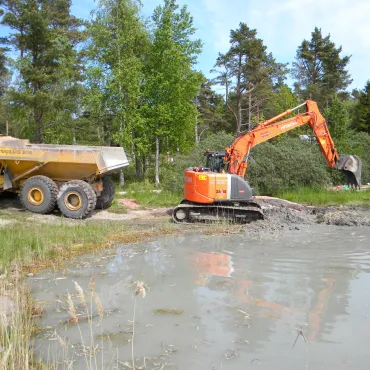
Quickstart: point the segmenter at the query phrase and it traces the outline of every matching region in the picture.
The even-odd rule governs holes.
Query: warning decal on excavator
[[[198,178],[198,180],[204,181],[207,180],[207,175],[199,175]]]

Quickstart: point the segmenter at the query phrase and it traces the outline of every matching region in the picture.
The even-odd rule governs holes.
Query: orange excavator
[[[320,112],[315,101],[308,100],[301,104],[257,125],[254,129],[242,134],[222,153],[206,151],[207,161],[206,167],[192,167],[185,170],[184,200],[173,210],[172,219],[177,223],[225,219],[244,223],[264,218],[260,205],[253,201],[254,191],[244,178],[246,173],[250,151],[255,146],[277,136],[303,125],[308,124],[313,131],[317,142],[330,168],[336,168],[346,174],[348,185],[355,188],[361,188],[361,177],[362,163],[359,157],[354,155],[339,155],[336,149],[325,119]],[[281,119],[302,106],[306,106],[306,112],[284,120]]]

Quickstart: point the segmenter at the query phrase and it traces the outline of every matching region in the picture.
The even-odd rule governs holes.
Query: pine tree
[[[195,142],[198,143],[207,133],[216,132],[229,129],[228,124],[224,116],[224,104],[223,97],[212,89],[212,82],[203,77],[203,80],[196,98],[196,103],[198,112],[195,129]]]
[[[321,106],[326,107],[328,106],[330,99],[333,94],[341,92],[346,89],[352,81],[346,68],[350,60],[350,56],[341,57],[342,47],[337,48],[330,38],[330,35],[323,37],[320,29],[316,27],[311,35],[311,40],[304,40],[297,50],[296,60],[293,64],[292,75],[297,81],[295,85],[296,91],[303,100],[309,99],[317,101]]]
[[[286,65],[277,63],[271,53],[267,53],[266,48],[261,39],[257,38],[257,31],[248,27],[245,23],[240,23],[239,28],[235,30],[231,30],[230,37],[230,50],[225,54],[220,54],[218,58],[213,71],[219,73],[214,81],[222,86],[225,86],[226,105],[232,113],[235,119],[236,124],[235,131],[238,135],[241,131],[248,130],[252,127],[255,116],[258,116],[263,103],[271,92],[274,84],[283,80],[286,73]]]
[[[6,54],[7,48],[0,48],[0,134],[6,133],[8,126],[7,122],[8,120],[8,106],[6,96],[10,80],[10,72],[7,66],[7,59]]]
[[[366,85],[365,85],[364,89],[356,94],[358,98],[357,104],[355,105],[354,112],[354,117],[352,125],[357,130],[366,132],[370,133],[370,81],[367,81]]]
[[[31,123],[31,127],[26,128],[26,132],[37,142],[41,142],[44,130],[58,123],[57,118],[66,114],[70,117],[73,113],[75,96],[78,89],[77,85],[80,78],[80,67],[76,45],[84,38],[80,28],[82,24],[80,20],[70,15],[71,2],[67,0],[4,0],[4,15],[1,23],[11,28],[12,32],[8,38],[7,42],[19,56],[15,61],[20,82],[17,88],[10,91],[13,106],[22,114],[25,121]]]

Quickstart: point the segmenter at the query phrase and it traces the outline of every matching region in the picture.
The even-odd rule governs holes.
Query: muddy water
[[[309,226],[288,232],[276,239],[248,240],[243,235],[223,236],[205,236],[197,234],[167,237],[135,246],[120,246],[104,255],[85,256],[63,273],[47,272],[30,279],[34,297],[41,302],[46,312],[39,323],[44,329],[36,338],[37,354],[46,362],[60,368],[84,369],[88,368],[125,369],[132,364],[132,334],[134,329],[134,355],[136,368],[157,369],[320,369],[368,369],[370,357],[369,347],[370,327],[370,228],[323,226]],[[101,322],[95,302],[90,306],[89,283],[91,276],[96,276],[94,289],[104,308],[104,315]],[[79,320],[78,326],[68,323],[66,292],[71,293]],[[85,309],[76,295],[74,280],[86,291],[89,312],[93,313],[92,323],[88,322]],[[147,286],[146,298],[135,296],[136,281],[143,281]],[[89,353],[93,353],[90,364]]]

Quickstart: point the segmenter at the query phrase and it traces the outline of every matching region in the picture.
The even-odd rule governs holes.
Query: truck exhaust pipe
[[[362,164],[361,159],[356,155],[348,155],[340,154],[335,166],[339,170],[345,174],[347,178],[347,185],[352,188],[357,189],[361,189]]]

